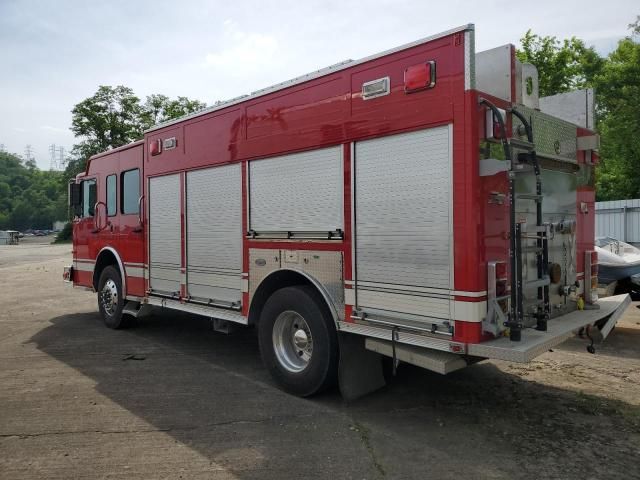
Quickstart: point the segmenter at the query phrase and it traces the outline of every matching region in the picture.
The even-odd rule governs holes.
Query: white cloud
[[[22,152],[26,144],[32,145],[42,168],[48,168],[48,149],[50,144],[71,146],[75,142],[69,130],[73,105],[95,92],[98,85],[127,85],[141,98],[150,94],[184,95],[211,103],[272,85],[348,58],[360,58],[469,22],[476,22],[477,50],[489,49],[508,42],[516,43],[529,26],[535,33],[565,38],[575,35],[604,53],[615,47],[616,40],[629,33],[627,25],[634,20],[637,0],[617,0],[615,9],[610,2],[539,0],[523,22],[521,9],[505,7],[504,1],[488,0],[480,10],[472,0],[452,0],[443,4],[416,0],[371,0],[364,14],[361,0],[327,0],[304,2],[293,0],[247,0],[239,2],[212,2],[208,0],[190,0],[179,5],[163,0],[112,0],[96,6],[81,0],[59,0],[52,2],[37,0],[12,1],[0,0],[0,63],[3,68],[0,78],[0,142],[10,151]]]
[[[279,49],[278,41],[274,36],[257,32],[246,32],[240,29],[237,23],[232,20],[226,20],[223,24],[223,43],[226,47],[216,52],[208,53],[205,57],[205,66],[223,69],[226,75],[234,76],[259,71],[266,66],[273,68],[274,63],[278,61],[276,55]]]
[[[72,133],[68,128],[64,128],[56,127],[48,125],[43,125],[40,127],[42,130],[63,134],[72,135]]]

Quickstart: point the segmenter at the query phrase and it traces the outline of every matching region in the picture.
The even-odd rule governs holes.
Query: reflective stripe
[[[458,301],[451,302],[452,308],[452,317],[454,320],[470,322],[482,322],[487,312],[487,302],[485,301],[476,302]]]
[[[73,268],[78,271],[93,272],[95,264],[93,263],[89,263],[74,261]]]
[[[344,297],[345,305],[355,305],[355,290],[350,288],[344,290]]]
[[[147,266],[143,263],[131,262],[124,262],[125,267],[145,267]]]
[[[465,297],[476,298],[483,297],[487,295],[487,291],[470,292],[468,291],[453,291],[452,294],[456,296],[461,296]]]
[[[460,296],[464,297],[477,298],[484,297],[487,295],[487,291],[463,291],[433,288],[402,285],[384,283],[374,282],[364,282],[358,282],[358,286],[365,287],[374,287],[383,288],[391,290],[396,290],[412,292],[429,293],[441,295]],[[352,280],[345,280],[344,284],[348,286],[355,286],[356,282]]]
[[[144,276],[144,271],[145,269],[141,267],[136,267],[125,265],[125,267],[126,275],[130,277],[136,277],[143,278]]]

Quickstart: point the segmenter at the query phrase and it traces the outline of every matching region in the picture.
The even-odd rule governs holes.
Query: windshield
[[[595,245],[602,248],[613,243],[619,242],[615,239],[610,237],[600,237],[595,239]]]

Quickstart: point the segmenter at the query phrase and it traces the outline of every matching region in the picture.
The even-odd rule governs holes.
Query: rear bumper
[[[628,294],[602,298],[598,302],[600,309],[576,311],[549,321],[547,331],[543,332],[532,329],[523,329],[521,341],[515,342],[506,337],[499,338],[477,344],[469,344],[467,354],[474,356],[492,359],[498,359],[522,363],[526,363],[572,336],[580,329],[585,326],[598,324],[602,338],[606,338],[628,306],[631,300]]]

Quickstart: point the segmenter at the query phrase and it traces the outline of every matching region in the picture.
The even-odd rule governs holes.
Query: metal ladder
[[[537,288],[537,306],[533,314],[536,330],[547,331],[547,322],[550,316],[550,308],[549,291],[550,279],[548,270],[549,260],[549,225],[543,223],[542,214],[542,204],[543,200],[540,168],[535,149],[531,124],[522,113],[513,108],[509,111],[519,119],[525,130],[527,137],[526,142],[516,138],[509,139],[510,147],[523,151],[517,155],[517,164],[532,164],[536,180],[536,194],[516,194],[512,201],[511,208],[515,209],[515,200],[530,200],[536,203],[536,224],[532,232],[529,227],[523,232],[523,224],[517,223],[515,227],[516,241],[516,249],[517,283],[517,299],[516,314],[518,323],[523,324],[525,316],[523,309],[523,288]],[[529,239],[537,240],[534,252],[536,256],[537,272],[537,278],[524,284],[522,279],[523,241]],[[512,162],[512,171],[518,174],[518,170],[513,168],[514,164]],[[525,253],[530,252],[530,248],[526,247]]]
[[[510,243],[510,259],[511,287],[508,318],[504,325],[509,328],[509,336],[511,341],[520,341],[524,325],[523,291],[525,287],[538,287],[538,306],[534,314],[537,330],[546,331],[550,312],[549,291],[548,257],[549,227],[542,222],[542,187],[539,164],[536,155],[531,124],[522,113],[513,108],[507,110],[519,119],[526,131],[527,141],[523,141],[517,138],[507,138],[504,118],[497,107],[490,101],[484,98],[479,98],[479,103],[484,104],[491,110],[499,125],[501,141],[504,150],[505,160],[509,161],[511,165],[509,173],[510,229],[509,235]],[[537,279],[524,286],[522,275],[522,239],[532,238],[536,239]],[[516,222],[515,205],[517,198],[536,201],[536,219],[535,236],[530,237],[527,232],[523,232],[523,224]],[[521,195],[516,198],[515,180],[518,170],[517,166],[523,163],[531,163],[536,177],[536,193],[532,195]],[[512,157],[513,148],[524,151],[519,154],[517,161]]]

